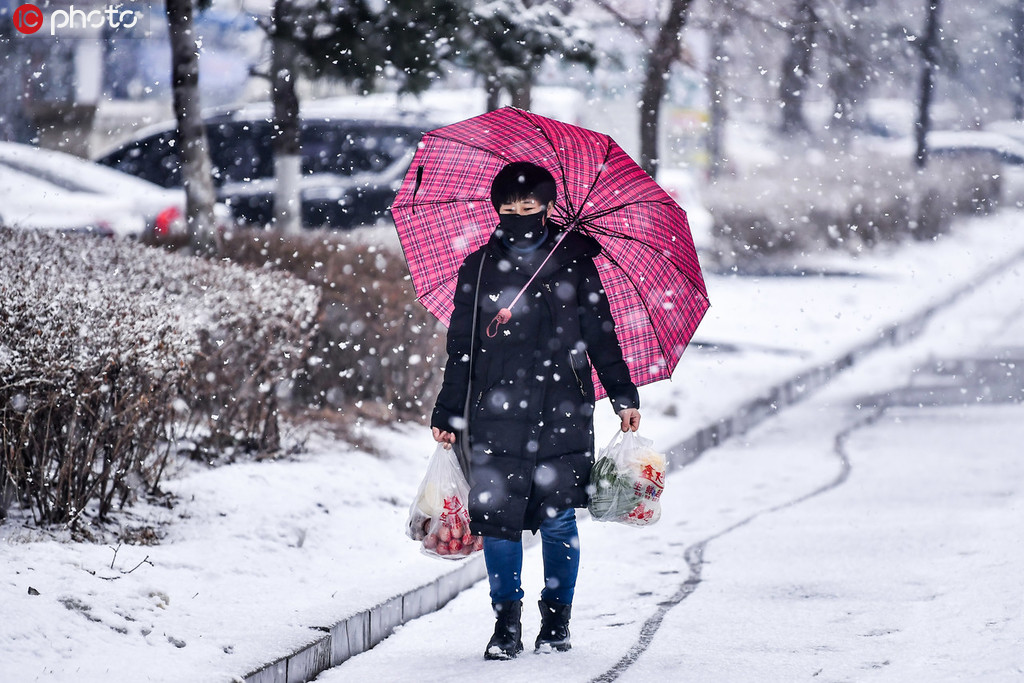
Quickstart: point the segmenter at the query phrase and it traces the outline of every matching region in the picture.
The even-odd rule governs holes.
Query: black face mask
[[[525,215],[513,214],[499,214],[499,225],[502,240],[507,245],[519,249],[525,249],[529,250],[540,245],[547,236],[547,230],[545,224],[545,211]]]

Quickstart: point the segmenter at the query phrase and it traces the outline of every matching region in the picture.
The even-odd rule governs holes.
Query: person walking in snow
[[[541,624],[535,650],[570,650],[569,620],[581,555],[574,509],[587,506],[587,486],[594,461],[594,368],[620,420],[622,431],[637,430],[640,420],[638,392],[623,358],[611,313],[593,258],[601,252],[599,242],[577,231],[567,232],[551,219],[556,197],[556,181],[546,169],[526,161],[506,165],[492,181],[491,198],[499,223],[485,245],[467,257],[459,270],[447,340],[448,358],[442,385],[430,421],[435,441],[455,448],[471,486],[469,505],[472,534],[481,535],[496,626],[484,653],[486,659],[511,659],[524,650],[521,638],[523,531],[540,532],[545,582],[539,601]]]

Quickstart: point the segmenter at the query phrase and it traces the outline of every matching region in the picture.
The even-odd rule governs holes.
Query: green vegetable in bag
[[[595,519],[606,520],[618,518],[629,514],[637,504],[632,495],[632,478],[627,474],[620,473],[614,460],[609,457],[602,457],[597,460],[592,471],[590,481],[592,490],[588,507],[591,514]]]

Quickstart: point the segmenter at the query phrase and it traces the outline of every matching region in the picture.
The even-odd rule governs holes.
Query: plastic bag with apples
[[[439,444],[428,464],[427,470],[416,497],[410,507],[406,532],[409,537],[421,543],[421,551],[430,556],[448,559],[461,559],[483,549],[483,538],[470,534],[467,504],[470,488],[455,456],[454,451]]]
[[[645,526],[657,522],[661,515],[660,497],[664,489],[667,458],[653,449],[653,442],[632,432],[618,432],[606,448],[600,452],[592,471],[588,491],[590,496],[588,510],[596,521],[611,521],[636,526]]]

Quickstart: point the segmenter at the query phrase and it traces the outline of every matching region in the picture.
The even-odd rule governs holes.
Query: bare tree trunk
[[[294,234],[301,231],[301,196],[299,186],[302,170],[300,135],[299,103],[296,91],[297,68],[297,49],[293,41],[293,17],[290,0],[276,0],[273,11],[271,76],[274,117],[273,153],[276,184],[274,200],[274,228],[283,234]]]
[[[485,87],[486,95],[486,107],[487,111],[494,111],[500,107],[500,97],[502,89],[499,81],[493,74],[486,77]]]
[[[648,57],[643,85],[640,97],[640,165],[652,178],[656,176],[660,161],[659,148],[659,129],[660,111],[667,89],[667,81],[672,66],[679,56],[681,33],[686,23],[691,0],[671,0],[668,16],[659,29],[657,37]]]
[[[198,45],[194,35],[192,0],[167,0],[166,9],[171,49],[173,103],[176,116],[186,203],[187,220],[192,248],[198,252],[207,251],[212,248],[214,228],[214,212],[215,196],[212,179],[212,171],[205,128],[202,118],[198,84],[199,78]]]
[[[862,122],[863,114],[861,110],[871,77],[868,67],[868,58],[863,51],[870,42],[859,22],[863,20],[863,15],[866,9],[866,0],[847,0],[845,7],[847,19],[828,29],[832,37],[830,53],[832,66],[829,82],[834,98],[833,118],[835,127],[844,138],[848,138],[854,129]]]
[[[1012,59],[1014,67],[1013,106],[1013,118],[1018,121],[1024,121],[1024,3],[1016,2],[1012,10],[1013,46]]]
[[[724,68],[725,58],[724,44],[731,27],[724,18],[714,25],[711,34],[711,44],[707,72],[707,82],[709,102],[709,123],[707,141],[707,148],[709,159],[709,177],[715,179],[721,175],[725,161],[724,156],[724,131],[727,115],[725,100],[725,87]]]
[[[28,49],[24,41],[12,41],[11,33],[16,29],[5,24],[0,26],[0,45],[4,45],[0,52],[0,81],[6,86],[0,90],[0,140],[28,143],[36,133],[26,114],[24,92],[27,72],[32,72]]]
[[[931,127],[930,111],[939,51],[939,22],[940,0],[928,0],[929,5],[925,32],[921,48],[923,59],[922,75],[919,94],[918,109],[918,116],[915,128],[916,150],[915,163],[918,168],[924,168],[928,160],[927,135]]]
[[[529,72],[524,72],[521,78],[517,80],[511,94],[511,102],[512,106],[525,110],[530,110],[532,105],[532,74]]]
[[[781,77],[779,83],[779,97],[782,109],[781,133],[789,135],[806,132],[808,127],[803,110],[804,97],[811,72],[815,29],[818,20],[812,0],[800,0],[797,8],[796,15],[790,35],[790,46],[783,60]]]

